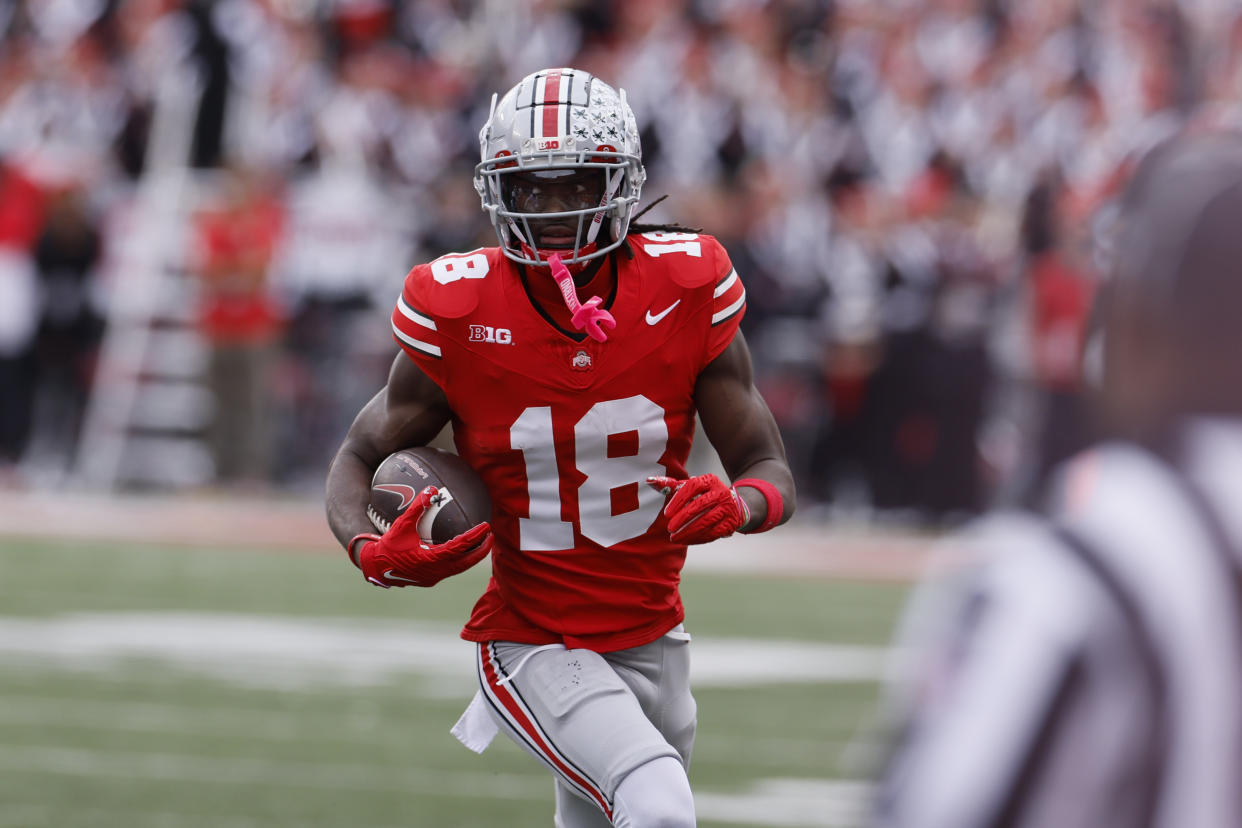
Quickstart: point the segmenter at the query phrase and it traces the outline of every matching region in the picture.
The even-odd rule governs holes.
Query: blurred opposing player
[[[466,745],[481,752],[500,728],[555,773],[558,828],[601,826],[692,826],[696,820],[687,775],[697,716],[688,681],[688,643],[678,585],[688,546],[743,532],[763,532],[787,520],[795,507],[792,478],[774,419],[752,383],[751,359],[737,326],[745,310],[745,291],[724,250],[713,237],[675,228],[630,227],[645,176],[635,118],[623,95],[586,72],[565,67],[533,73],[492,104],[474,180],[501,246],[445,256],[410,271],[391,320],[401,349],[385,387],[358,415],[328,474],[327,511],[333,531],[365,574],[382,587],[432,581],[467,568],[492,550],[492,577],[461,636],[477,644],[479,694],[453,730]],[[373,535],[365,514],[371,472],[393,450],[426,443],[451,421],[457,450],[483,477],[494,503],[492,521],[439,548],[401,542],[400,524],[418,519],[425,497],[381,538]],[[697,413],[732,482],[686,472]]]
[[[918,657],[895,698],[905,723],[882,777],[876,824],[890,828],[980,828],[990,826],[1221,828],[1242,825],[1242,440],[1242,233],[1242,136],[1201,135],[1177,138],[1155,149],[1140,165],[1123,199],[1117,257],[1103,306],[1103,381],[1098,402],[1112,437],[1071,461],[1061,472],[1058,494],[1041,515],[995,515],[965,540],[981,553],[978,565],[947,590],[927,590],[909,625]]]

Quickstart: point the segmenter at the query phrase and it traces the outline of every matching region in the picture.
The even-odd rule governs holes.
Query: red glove
[[[749,509],[733,487],[728,486],[712,473],[682,480],[661,476],[647,478],[648,485],[666,494],[672,494],[664,509],[671,541],[692,544],[705,543],[731,535],[747,523],[750,517]]]
[[[348,549],[352,558],[357,548],[356,561],[368,581],[380,587],[432,586],[447,577],[458,574],[478,563],[491,551],[494,540],[489,523],[482,522],[444,544],[430,544],[423,541],[418,534],[418,522],[438,494],[438,488],[427,486],[383,535],[361,534],[351,540]]]

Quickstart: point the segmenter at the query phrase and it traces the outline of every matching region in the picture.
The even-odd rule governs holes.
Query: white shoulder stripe
[[[426,354],[439,358],[442,356],[440,347],[431,344],[414,338],[403,332],[394,324],[393,329],[395,336],[403,343],[414,349]]]
[[[421,314],[408,305],[403,296],[398,299],[397,307],[402,315],[419,325],[434,331],[437,330],[436,324],[431,318]]]
[[[739,278],[735,268],[733,269],[728,276],[719,283],[716,287],[713,294],[713,298],[717,298],[727,292]]]
[[[744,289],[742,294],[734,303],[712,315],[711,324],[714,325],[730,317],[739,310],[746,300],[746,295]]]

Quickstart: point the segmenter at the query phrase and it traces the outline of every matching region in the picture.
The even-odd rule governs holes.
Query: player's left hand
[[[705,543],[731,535],[746,524],[749,519],[749,510],[734,488],[725,484],[713,473],[680,480],[664,476],[647,477],[647,483],[658,491],[671,495],[664,509],[668,524],[670,539],[678,543],[693,544]]]

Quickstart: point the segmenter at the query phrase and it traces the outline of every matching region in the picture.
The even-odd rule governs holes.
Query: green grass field
[[[19,828],[250,828],[260,826],[426,828],[551,825],[551,777],[502,737],[481,757],[460,746],[448,731],[473,693],[470,646],[454,638],[486,576],[483,568],[426,590],[378,590],[364,584],[339,555],[107,545],[93,547],[0,539],[0,826]],[[768,577],[692,574],[686,576],[687,627],[693,634],[700,722],[691,776],[704,827],[844,825],[853,788],[837,783],[859,772],[847,755],[871,722],[876,687],[867,671],[841,679],[820,673],[785,681],[782,654],[810,653],[813,664],[830,669],[839,655],[825,645],[864,645],[840,651],[866,661],[886,642],[905,590],[898,585]]]

